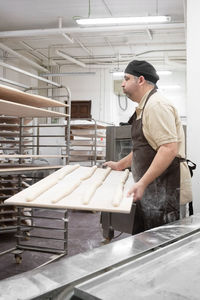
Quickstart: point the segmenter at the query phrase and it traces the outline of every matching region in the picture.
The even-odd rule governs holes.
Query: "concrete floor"
[[[68,228],[68,256],[71,256],[98,247],[102,246],[104,240],[100,224],[100,213],[95,212],[73,211],[69,211],[68,214],[69,219]],[[33,251],[24,251],[22,255],[22,262],[19,264],[16,263],[13,253],[8,253],[0,256],[0,280],[35,268],[46,262],[56,255],[52,254]],[[0,235],[0,253],[16,246],[16,239],[14,233],[5,233]],[[35,209],[34,214],[38,216],[45,213],[45,216],[50,216],[57,217],[62,211],[44,210]],[[38,225],[42,225],[56,227],[56,224],[52,224],[52,221],[39,219],[38,224]],[[34,240],[34,244],[38,246],[44,244],[44,240],[40,239]],[[124,233],[117,238],[112,240],[113,241],[124,238],[130,235]],[[52,241],[45,240],[45,246],[52,247]],[[23,241],[24,244],[28,244],[32,242],[32,239]],[[51,230],[44,234],[47,236],[52,236],[52,232]],[[59,246],[57,242],[53,242],[53,246]],[[56,233],[57,238],[60,233]],[[119,231],[114,233],[118,235]],[[33,234],[32,230],[30,233]]]

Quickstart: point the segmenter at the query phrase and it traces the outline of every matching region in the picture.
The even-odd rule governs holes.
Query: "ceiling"
[[[16,55],[20,59],[27,58],[46,69],[50,70],[50,66],[60,66],[62,65],[77,66],[77,62],[65,58],[60,55],[59,51],[84,64],[81,68],[85,70],[89,68],[102,68],[108,66],[113,69],[118,69],[134,58],[150,60],[153,63],[166,68],[175,68],[184,66],[186,57],[185,29],[185,0],[72,0],[0,0],[0,51],[1,60],[8,56],[10,65],[15,63]],[[107,17],[146,16],[149,15],[164,15],[171,16],[171,23],[165,24],[141,25],[82,28],[74,21],[78,17]]]

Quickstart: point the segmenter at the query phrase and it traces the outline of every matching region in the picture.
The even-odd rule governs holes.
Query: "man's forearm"
[[[128,155],[121,159],[118,163],[119,169],[122,170],[126,168],[131,167],[132,161],[133,152],[131,151]]]
[[[105,166],[109,167],[114,170],[120,171],[131,166],[132,158],[132,152],[125,157],[119,161],[118,162],[112,161],[108,161],[103,164]]]

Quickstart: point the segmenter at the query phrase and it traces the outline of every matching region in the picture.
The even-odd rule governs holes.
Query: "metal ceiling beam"
[[[0,34],[0,38],[9,38],[37,36],[44,36],[55,35],[63,33],[76,33],[97,32],[118,31],[125,31],[130,30],[135,31],[142,30],[146,31],[146,25],[131,25],[127,26],[121,26],[91,27],[93,28],[87,27],[86,28],[80,27],[59,28],[43,29],[19,30],[15,31],[1,31]],[[168,24],[156,24],[148,25],[148,29],[150,30],[169,29],[184,29],[186,24],[182,23],[170,23]]]
[[[11,65],[5,63],[1,61],[0,60],[0,65],[3,67],[10,69],[19,73],[21,73],[28,76],[36,79],[50,84],[54,86],[60,87],[63,86],[59,84],[50,80],[48,80],[44,78],[31,73],[24,70]]]
[[[22,55],[15,51],[10,48],[2,43],[0,43],[0,48],[8,52],[16,57],[17,57],[28,64],[37,69],[43,72],[49,72],[48,69],[45,68],[41,66],[35,62]]]
[[[151,30],[148,28],[146,28],[146,31],[150,40],[154,39],[153,38]]]
[[[10,84],[16,86],[20,87],[24,89],[30,89],[30,87],[26,85],[19,83],[15,81],[10,80],[5,78],[0,77],[0,81]]]
[[[79,61],[80,60],[74,59],[74,58],[59,50],[56,50],[56,53],[57,55],[62,57],[68,60],[73,63],[78,65],[82,67],[86,67],[86,64]]]

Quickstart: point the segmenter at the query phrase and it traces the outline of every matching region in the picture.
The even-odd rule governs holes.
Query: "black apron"
[[[180,191],[180,159],[176,157],[167,169],[147,187],[141,200],[136,202],[136,209],[133,230],[133,234],[134,234],[159,226],[179,219]],[[137,120],[136,111],[132,118],[132,128],[131,130],[133,145],[132,174],[135,182],[139,181],[151,164],[157,152],[150,146],[143,133],[142,126],[143,128],[142,120],[145,107],[148,100],[156,91],[154,88],[149,94],[145,102],[141,118]]]

